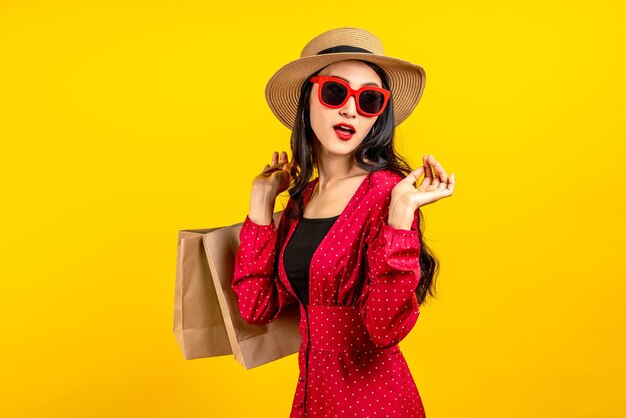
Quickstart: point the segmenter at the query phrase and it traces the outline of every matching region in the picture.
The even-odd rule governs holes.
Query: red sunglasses
[[[345,105],[351,96],[354,96],[358,112],[363,115],[370,117],[380,115],[384,110],[388,102],[391,93],[388,90],[374,86],[364,86],[357,90],[353,90],[348,83],[341,79],[331,76],[313,76],[309,81],[319,84],[318,93],[319,102],[330,108],[339,108]]]

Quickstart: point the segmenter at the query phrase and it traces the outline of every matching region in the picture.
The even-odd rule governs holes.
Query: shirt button
[[[300,377],[299,380],[300,382],[304,382],[304,378],[302,377]]]

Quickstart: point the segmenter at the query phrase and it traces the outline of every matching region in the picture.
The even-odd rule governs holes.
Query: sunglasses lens
[[[332,106],[336,106],[341,104],[345,99],[348,93],[346,87],[339,83],[333,81],[329,81],[324,83],[321,93],[322,100],[327,104]]]
[[[377,113],[381,110],[384,103],[384,97],[382,93],[378,91],[370,90],[361,93],[359,102],[361,109],[365,112],[373,114]]]

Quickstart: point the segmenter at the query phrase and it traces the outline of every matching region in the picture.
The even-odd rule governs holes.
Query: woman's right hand
[[[253,183],[253,190],[260,190],[274,198],[276,197],[284,191],[287,190],[293,179],[292,171],[294,164],[294,160],[288,161],[288,156],[286,152],[282,151],[279,158],[278,152],[274,151],[272,155],[271,164],[266,164],[261,173],[254,178]]]

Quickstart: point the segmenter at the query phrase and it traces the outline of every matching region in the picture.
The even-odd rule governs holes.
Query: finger
[[[280,157],[280,162],[288,162],[288,156],[286,152],[284,151],[282,151]]]
[[[419,184],[416,184],[415,186],[416,190],[421,192],[422,190],[421,191],[420,187],[423,187],[424,181],[422,180],[423,181]],[[425,170],[425,168],[426,167],[422,166],[419,168],[421,171],[420,175],[423,174],[424,174]],[[419,180],[419,175],[418,177],[418,182]]]
[[[264,174],[268,174],[272,173],[278,169],[272,165],[266,164],[265,165],[265,166],[261,172]]]
[[[418,181],[424,170],[424,166],[421,166],[416,169],[412,171],[403,179],[401,181],[409,184],[412,186]]]
[[[265,175],[272,174],[275,172],[281,170],[277,168],[270,168],[264,173]]]
[[[452,195],[454,190],[455,182],[454,173],[452,173],[448,178],[448,182],[446,183],[441,183],[436,191],[440,193],[445,197]]]
[[[278,152],[276,151],[274,151],[272,155],[271,164],[272,165],[274,165],[278,163]]]
[[[439,178],[442,183],[446,183],[448,182],[448,178],[447,174],[445,170],[439,161],[437,161],[436,164],[435,168]]]
[[[435,189],[438,188],[439,184],[440,184],[440,180],[438,176],[437,167],[437,162],[433,155],[429,153],[429,162],[433,169],[433,173],[432,184],[431,184]]]
[[[424,166],[424,178],[420,186],[425,188],[429,187],[432,182],[433,175],[432,174],[430,166],[428,154],[423,156]]]

